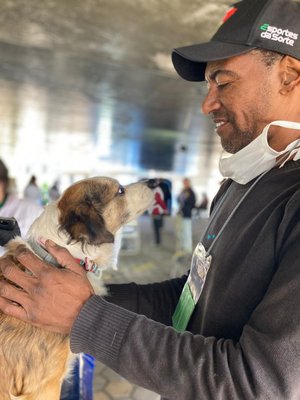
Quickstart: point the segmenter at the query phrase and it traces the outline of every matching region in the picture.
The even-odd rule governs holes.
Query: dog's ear
[[[104,243],[114,243],[114,235],[106,229],[105,222],[102,216],[92,207],[87,203],[83,202],[75,206],[59,207],[61,212],[59,220],[60,225],[60,229],[65,230],[70,236],[71,240],[82,243],[82,245],[88,244],[97,245]]]

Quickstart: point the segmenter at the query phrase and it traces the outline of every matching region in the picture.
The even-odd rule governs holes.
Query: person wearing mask
[[[176,49],[173,53],[173,63],[180,76],[189,81],[207,81],[207,92],[201,110],[212,119],[224,149],[232,155],[220,159],[220,170],[226,179],[213,201],[208,226],[194,252],[189,274],[180,278],[148,285],[127,284],[109,285],[107,298],[95,296],[84,274],[67,251],[48,241],[45,247],[66,269],[56,269],[39,260],[29,252],[19,254],[20,260],[34,275],[24,274],[12,264],[0,264],[5,277],[17,283],[24,291],[17,290],[6,282],[0,282],[0,308],[3,312],[49,330],[70,334],[71,350],[76,353],[84,350],[132,382],[158,393],[167,400],[253,400],[292,400],[300,398],[299,374],[300,370],[300,275],[299,271],[300,245],[300,2],[291,0],[245,0],[235,4],[226,15],[223,23],[209,42]]]

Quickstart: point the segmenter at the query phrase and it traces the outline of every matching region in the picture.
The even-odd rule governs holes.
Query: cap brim
[[[190,81],[205,81],[205,70],[207,62],[220,60],[245,53],[255,48],[250,46],[214,41],[210,41],[210,42],[177,48],[172,51],[172,62],[177,73],[184,79]]]

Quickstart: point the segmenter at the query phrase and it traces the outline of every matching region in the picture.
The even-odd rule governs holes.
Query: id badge
[[[211,255],[208,256],[202,243],[198,243],[197,247],[196,247],[192,257],[190,272],[187,280],[183,289],[174,313],[172,319],[173,326],[178,332],[186,330],[189,321],[202,292],[208,271],[211,264]]]

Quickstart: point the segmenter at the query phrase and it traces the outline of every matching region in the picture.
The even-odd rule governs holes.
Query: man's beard
[[[232,118],[228,118],[228,122],[231,124],[233,134],[228,138],[221,137],[221,144],[224,150],[229,153],[233,154],[237,152],[249,144],[257,136],[256,129],[255,130],[254,126],[252,131],[246,129],[244,130],[240,129]]]
[[[226,140],[223,138],[221,138],[221,144],[224,150],[229,153],[233,154],[237,152],[248,145],[254,138],[252,136],[249,132],[239,132],[236,134],[240,136],[236,138],[233,139],[235,140]]]

